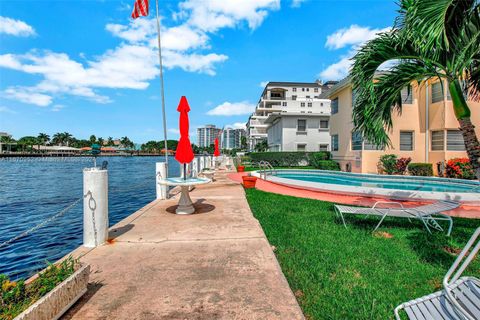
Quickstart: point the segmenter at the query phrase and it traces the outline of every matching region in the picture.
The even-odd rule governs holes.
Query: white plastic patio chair
[[[374,231],[378,229],[386,217],[408,218],[410,222],[412,218],[420,220],[424,225],[428,232],[431,233],[430,227],[442,231],[444,230],[437,221],[448,221],[449,225],[447,235],[450,235],[453,225],[453,221],[451,217],[442,213],[459,207],[459,203],[452,201],[442,200],[431,204],[408,208],[404,207],[402,203],[389,201],[377,201],[371,208],[365,207],[359,207],[340,205],[334,205],[336,215],[340,217],[345,227],[347,227],[344,218],[344,214],[348,214],[368,216],[372,215],[381,217],[381,218]],[[387,205],[385,204],[396,205],[393,207],[380,207],[380,205]]]
[[[470,276],[460,277],[470,263],[474,259],[480,248],[480,241],[477,240],[480,234],[480,228],[477,229],[444,277],[443,282],[443,290],[399,305],[394,311],[396,319],[400,320],[400,312],[403,310],[407,315],[410,320],[440,320],[444,319],[461,320],[476,320],[480,319],[480,279]],[[475,246],[471,249],[475,242]]]

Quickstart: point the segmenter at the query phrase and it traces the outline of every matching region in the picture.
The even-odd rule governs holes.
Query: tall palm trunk
[[[477,135],[476,137],[475,127],[472,123],[470,117],[470,110],[464,97],[459,81],[456,80],[451,82],[449,86],[455,114],[458,121],[460,125],[460,129],[462,133],[467,153],[471,163],[477,173],[477,176],[480,175],[480,145]]]

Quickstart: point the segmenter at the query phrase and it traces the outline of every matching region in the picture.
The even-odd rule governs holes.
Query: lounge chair
[[[428,319],[439,320],[443,319],[464,320],[476,320],[480,319],[480,279],[473,277],[460,277],[470,262],[474,259],[480,248],[480,243],[477,239],[480,234],[480,228],[478,228],[473,235],[455,261],[443,279],[443,290],[399,305],[394,311],[396,319],[400,320],[400,312],[403,310],[407,315],[410,320],[419,319]]]
[[[429,233],[431,233],[430,227],[442,231],[444,230],[437,221],[449,221],[449,226],[447,235],[450,235],[453,224],[452,218],[442,213],[442,212],[454,209],[458,207],[459,203],[452,201],[438,201],[431,204],[408,208],[404,207],[400,202],[394,202],[378,201],[371,208],[365,207],[359,207],[340,205],[335,205],[335,213],[339,216],[346,228],[344,214],[349,214],[367,216],[373,215],[381,217],[380,221],[375,228],[374,231],[378,229],[386,217],[394,217],[412,219],[418,219],[422,222]],[[382,207],[379,205],[394,205],[394,207]]]

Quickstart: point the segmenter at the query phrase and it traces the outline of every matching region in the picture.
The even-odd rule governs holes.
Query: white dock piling
[[[85,168],[83,172],[83,187],[84,195],[83,210],[84,214],[83,221],[83,242],[85,247],[96,247],[106,242],[108,238],[108,229],[109,225],[108,220],[108,171],[95,168]]]
[[[156,199],[159,199],[164,200],[168,199],[168,186],[159,184],[160,180],[168,178],[168,166],[166,162],[157,162],[156,165]]]
[[[198,158],[194,158],[192,161],[192,177],[196,178],[197,176],[198,178],[199,169],[199,165],[198,165],[199,163]]]

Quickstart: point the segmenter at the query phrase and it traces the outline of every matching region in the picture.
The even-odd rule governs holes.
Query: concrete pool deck
[[[196,188],[191,195],[198,213],[184,216],[173,214],[178,200],[178,195],[168,200],[154,201],[109,229],[111,238],[108,244],[92,249],[80,247],[73,254],[91,265],[92,271],[88,291],[61,319],[241,319],[304,319],[302,312],[282,272],[259,223],[252,215],[242,187],[228,179],[226,172],[218,172],[216,176],[216,182]]]
[[[372,206],[377,201],[386,201],[386,197],[371,197],[356,195],[349,195],[330,192],[324,192],[316,190],[311,190],[288,186],[263,180],[264,179],[257,179],[256,188],[263,191],[292,196],[296,197],[313,199],[349,205],[368,206]],[[479,200],[479,204],[471,205],[462,205],[457,209],[445,212],[448,214],[455,217],[459,217],[480,219],[480,198]],[[229,173],[228,178],[238,183],[242,183],[242,176],[247,175],[249,172],[240,172],[236,173]],[[433,201],[415,201],[401,201],[406,206],[416,206],[420,204],[429,203]],[[400,200],[392,200],[396,202]]]

